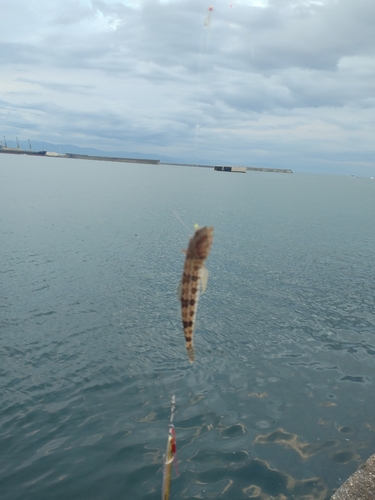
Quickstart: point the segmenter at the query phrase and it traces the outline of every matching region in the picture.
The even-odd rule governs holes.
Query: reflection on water
[[[307,459],[320,452],[329,448],[334,447],[339,445],[339,441],[330,440],[320,443],[311,444],[311,443],[300,442],[298,436],[287,432],[281,428],[267,435],[258,435],[254,441],[254,444],[279,444],[292,449],[299,454],[302,459]]]
[[[2,499],[138,499],[160,499],[162,459],[167,437],[171,394],[176,394],[176,427],[179,476],[172,480],[172,498],[275,499],[325,500],[375,449],[374,398],[375,323],[373,265],[375,196],[370,181],[347,182],[345,178],[249,174],[242,177],[213,175],[209,169],[191,169],[16,157],[2,166],[1,277],[4,292],[0,298],[1,326],[0,376],[3,390],[0,396],[0,489]],[[190,238],[174,213],[193,229],[193,223],[215,226],[208,287],[200,302],[195,340],[196,362],[191,366],[186,358],[177,292],[184,256],[180,251]]]
[[[291,476],[273,468],[265,460],[253,459],[240,463],[235,463],[232,457],[220,460],[215,457],[216,464],[211,467],[209,471],[203,472],[198,475],[196,484],[190,484],[182,493],[182,498],[216,498],[220,497],[227,498],[241,498],[276,499],[301,498],[309,500],[321,500],[327,497],[327,489],[323,481],[316,477],[300,480],[296,480]],[[231,479],[224,477],[229,475]],[[213,457],[206,457],[212,460]]]

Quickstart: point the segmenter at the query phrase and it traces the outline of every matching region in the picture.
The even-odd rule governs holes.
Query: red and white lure
[[[173,424],[175,405],[176,400],[174,394],[171,399],[171,412],[170,421],[168,429],[168,435],[166,451],[165,455],[163,455],[163,475],[162,496],[162,500],[169,500],[170,493],[171,473],[172,463],[175,462],[176,474],[178,475],[177,463],[176,452],[177,454],[176,443],[176,438],[175,429]]]

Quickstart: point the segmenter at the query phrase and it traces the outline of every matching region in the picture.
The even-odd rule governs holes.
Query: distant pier
[[[247,169],[246,167],[242,167],[226,166],[217,165],[214,167],[214,171],[232,172],[237,173],[246,173]]]
[[[111,157],[107,157],[86,155],[70,153],[65,153],[67,154],[58,156],[63,156],[67,158],[102,161],[121,162],[133,163],[152,164],[156,164],[156,165],[160,164],[160,160],[156,159],[145,159],[133,158]]]
[[[246,167],[247,170],[250,171],[268,172],[283,173],[291,174],[293,173],[291,169],[286,169],[270,168],[252,167]]]
[[[202,168],[210,168],[219,171],[243,173],[247,171],[283,173],[293,173],[291,169],[286,169],[255,167],[248,167],[231,165],[227,166],[195,164],[185,163],[168,163],[162,162],[158,159],[150,159],[130,158],[106,156],[95,156],[72,153],[61,154],[56,152],[24,150],[13,148],[0,147],[0,153],[7,154],[11,154],[37,156],[42,156],[73,159],[118,162],[130,163],[177,166],[184,166]]]
[[[55,152],[42,151],[36,152],[29,150],[24,150],[12,148],[8,148],[0,147],[0,153],[11,154],[52,157],[59,158],[81,159],[86,160],[108,161],[117,162],[136,163],[149,164],[160,164],[160,160],[156,159],[123,158],[121,157],[94,156],[71,153],[60,154]]]
[[[46,155],[46,151],[37,151],[39,152],[28,150],[22,150],[14,148],[10,148],[0,147],[0,153],[9,154],[27,155],[36,156],[44,156]]]

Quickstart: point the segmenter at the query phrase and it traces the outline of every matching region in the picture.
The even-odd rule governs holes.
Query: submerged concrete
[[[331,498],[331,500],[375,500],[375,453],[353,474],[343,484],[334,494]]]

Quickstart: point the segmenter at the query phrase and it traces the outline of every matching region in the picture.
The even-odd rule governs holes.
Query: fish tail
[[[193,346],[189,347],[187,347],[187,351],[189,360],[192,364],[195,360],[195,351]]]

